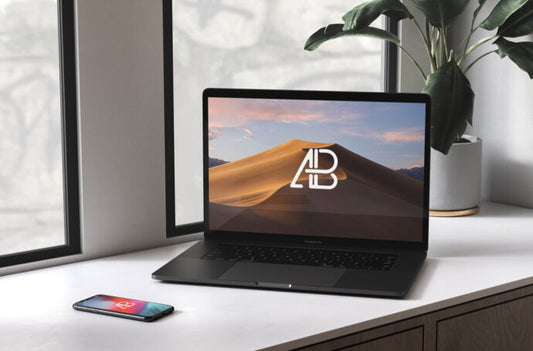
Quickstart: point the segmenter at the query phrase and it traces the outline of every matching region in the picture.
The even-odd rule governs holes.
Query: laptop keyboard
[[[364,252],[330,250],[318,249],[296,248],[277,247],[236,244],[221,244],[202,256],[202,259],[219,260],[225,260],[239,262],[253,262],[287,264],[326,267],[336,268],[389,271],[399,255],[391,254]]]

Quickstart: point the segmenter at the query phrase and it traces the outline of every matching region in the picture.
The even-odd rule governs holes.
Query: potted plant
[[[508,40],[533,33],[533,0],[500,0],[485,19],[478,20],[479,11],[486,5],[486,0],[478,0],[476,8],[472,16],[470,28],[458,46],[452,47],[448,39],[448,30],[453,21],[465,10],[471,0],[409,0],[425,17],[425,23],[420,23],[400,0],[372,0],[359,5],[349,11],[342,17],[343,23],[330,24],[318,30],[309,37],[305,45],[305,50],[315,50],[326,41],[347,36],[363,36],[381,39],[393,43],[413,62],[425,83],[422,92],[431,95],[431,133],[432,161],[430,209],[435,210],[448,211],[477,208],[480,191],[481,147],[479,138],[463,135],[468,124],[472,125],[474,93],[465,74],[477,63],[489,54],[497,54],[502,58],[507,57],[533,79],[533,42]],[[402,44],[398,36],[390,32],[369,25],[382,14],[394,20],[409,20],[415,26],[424,45],[429,63],[429,72],[425,72],[415,58]],[[481,29],[492,32],[482,39],[472,43],[472,36]],[[479,50],[491,44],[491,48],[480,54]],[[464,180],[469,173],[473,178],[470,183]]]

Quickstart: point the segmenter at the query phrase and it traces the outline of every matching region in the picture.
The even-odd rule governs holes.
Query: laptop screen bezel
[[[203,105],[203,162],[204,206],[204,234],[206,238],[214,238],[237,241],[271,242],[304,245],[355,247],[362,247],[403,250],[422,250],[427,251],[428,245],[429,203],[430,138],[430,95],[411,93],[389,93],[325,91],[293,90],[232,89],[220,88],[206,88],[203,93],[202,101]],[[328,237],[281,234],[233,232],[209,229],[209,171],[208,164],[209,150],[208,145],[209,141],[208,134],[208,98],[244,98],[267,99],[302,100],[358,101],[393,102],[403,102],[424,103],[426,107],[424,155],[424,178],[422,228],[422,241],[405,241],[335,238]]]

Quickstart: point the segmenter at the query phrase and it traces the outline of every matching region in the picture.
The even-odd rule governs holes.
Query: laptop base
[[[201,257],[216,245],[220,245],[222,241],[209,239],[200,241],[152,274],[153,279],[171,282],[267,289],[307,292],[320,292],[337,294],[379,296],[388,297],[404,297],[426,257],[425,253],[408,251],[404,252],[398,252],[399,256],[397,261],[389,271],[360,270],[280,264],[249,262],[237,262],[202,259]]]

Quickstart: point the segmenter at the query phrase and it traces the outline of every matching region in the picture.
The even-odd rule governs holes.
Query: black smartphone
[[[80,301],[73,304],[73,308],[77,310],[113,316],[149,322],[169,314],[173,312],[174,307],[170,305],[131,299],[99,294]]]

